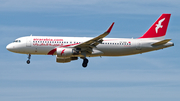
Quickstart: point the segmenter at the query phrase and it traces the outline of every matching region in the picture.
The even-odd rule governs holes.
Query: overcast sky
[[[0,44],[1,48],[0,57],[0,101],[82,101],[121,101],[119,100],[128,101],[180,101],[180,53],[179,37],[180,31],[180,5],[180,0],[0,0],[0,36],[1,40]],[[136,55],[120,57],[101,57],[89,58],[89,63],[87,68],[83,68],[81,59],[67,63],[56,63],[55,56],[32,55],[31,64],[26,65],[27,55],[12,53],[6,50],[5,46],[19,37],[32,35],[49,36],[55,36],[94,37],[101,34],[110,26],[112,22],[116,22],[111,33],[106,37],[125,38],[136,38],[142,36],[157,19],[162,13],[170,13],[172,14],[168,28],[166,38],[171,39],[175,44],[175,46],[161,50]]]

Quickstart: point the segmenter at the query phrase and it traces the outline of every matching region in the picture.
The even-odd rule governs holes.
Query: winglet
[[[113,22],[106,32],[109,33],[110,33],[112,28],[114,24],[114,22]]]

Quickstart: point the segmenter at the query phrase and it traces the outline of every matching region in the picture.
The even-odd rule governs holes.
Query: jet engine
[[[56,62],[60,63],[64,63],[71,62],[73,60],[78,60],[78,57],[65,57],[67,58],[60,57],[56,57]]]
[[[80,54],[80,50],[79,50],[72,48],[57,48],[56,53],[57,51],[57,57],[73,57],[73,55],[79,55]]]

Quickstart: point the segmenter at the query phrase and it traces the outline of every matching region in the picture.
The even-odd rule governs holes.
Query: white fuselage
[[[79,56],[83,61],[82,66],[87,68],[88,60],[86,57],[105,56],[123,56],[137,54],[161,49],[166,48],[172,46],[174,46],[174,43],[168,41],[172,40],[170,39],[165,39],[165,37],[169,21],[171,14],[162,14],[144,35],[136,39],[118,38],[105,38],[111,31],[114,24],[114,21],[111,25],[104,33],[96,37],[62,37],[40,36],[32,36],[22,37],[17,39],[12,43],[11,43],[6,47],[9,51],[17,53],[25,54],[29,54],[28,57],[27,64],[31,63],[30,62],[31,54],[48,55],[56,55],[56,62],[61,63],[65,63],[70,62],[73,60],[77,60]]]
[[[89,37],[60,37],[40,36],[28,36],[26,37],[22,37],[15,40],[15,42],[9,44],[6,48],[10,51],[17,53],[26,54],[48,55],[56,55],[56,52],[51,52],[53,49],[58,48],[62,48],[67,47],[65,48],[70,48],[87,41],[93,38]],[[157,42],[161,40],[147,39],[137,39],[117,38],[103,38],[103,42],[97,45],[93,50],[92,54],[85,54],[89,57],[98,56],[122,56],[136,54],[142,53],[155,50],[161,49],[175,45],[171,42],[169,42],[165,44],[158,46],[152,46],[152,44]],[[81,57],[81,55],[78,55],[78,57]]]

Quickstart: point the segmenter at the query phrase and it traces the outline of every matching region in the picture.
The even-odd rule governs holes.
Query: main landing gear
[[[28,55],[28,60],[26,62],[27,64],[31,64],[30,63],[31,54]]]
[[[89,59],[85,58],[84,57],[82,65],[84,68],[87,67],[88,61],[88,60]]]

